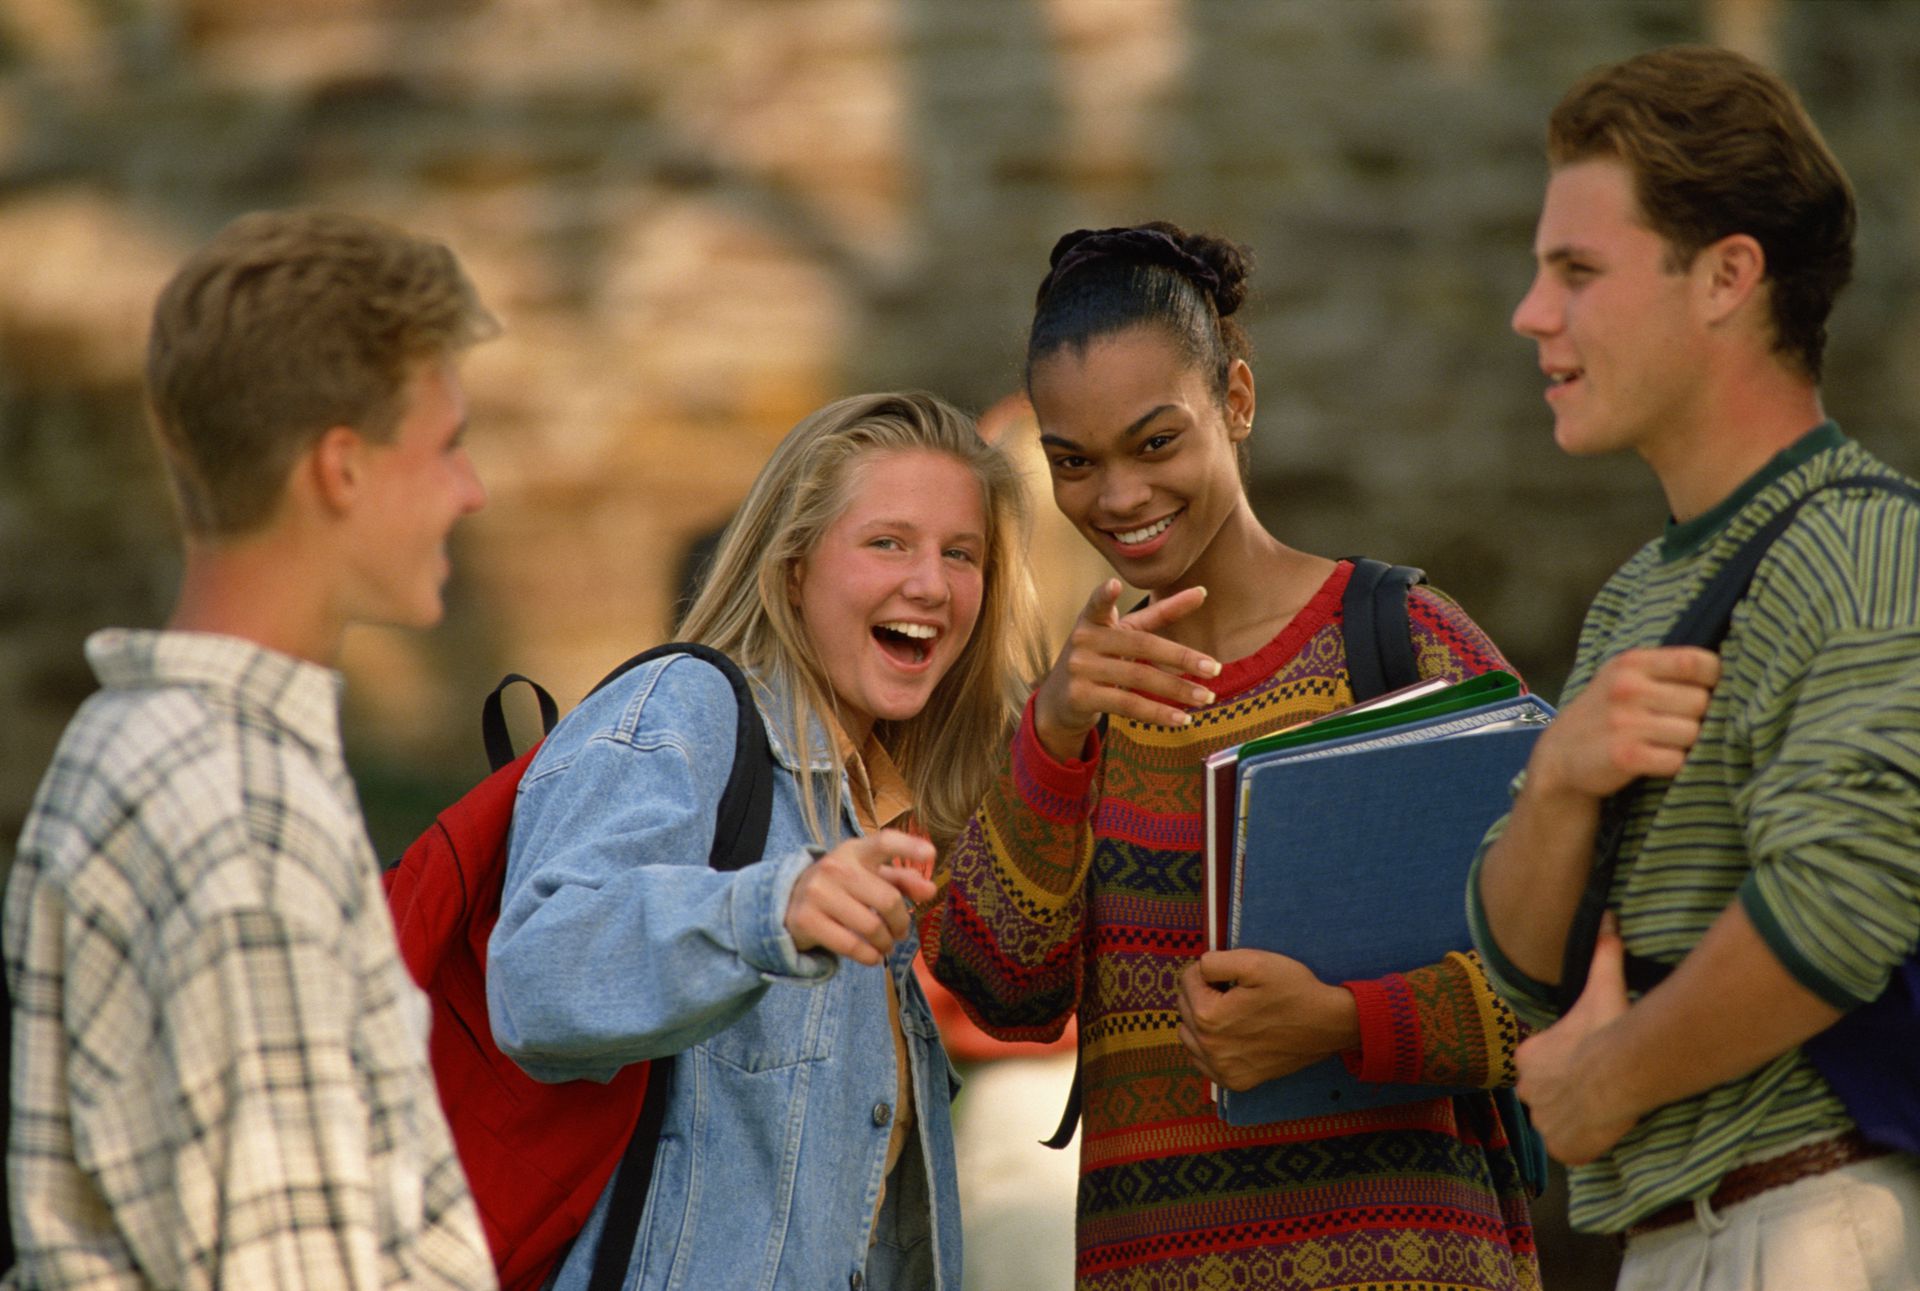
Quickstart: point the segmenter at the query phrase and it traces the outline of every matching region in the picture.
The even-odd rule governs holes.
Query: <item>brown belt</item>
[[[1719,1211],[1770,1190],[1850,1164],[1888,1154],[1889,1149],[1868,1142],[1855,1130],[1836,1137],[1810,1144],[1769,1159],[1740,1166],[1726,1174],[1707,1200],[1710,1208]],[[1641,1219],[1621,1234],[1623,1241],[1694,1219],[1696,1212],[1692,1199],[1670,1204]]]

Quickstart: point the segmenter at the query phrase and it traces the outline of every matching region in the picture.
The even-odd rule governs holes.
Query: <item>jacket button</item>
[[[864,1283],[863,1273],[859,1270],[854,1270],[851,1275],[849,1281],[852,1291],[860,1291]]]
[[[881,1102],[875,1104],[872,1113],[873,1123],[877,1126],[885,1126],[890,1122],[892,1115],[892,1110],[889,1104]]]

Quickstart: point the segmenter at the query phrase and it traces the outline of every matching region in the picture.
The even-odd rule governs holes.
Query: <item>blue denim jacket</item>
[[[725,677],[702,661],[678,655],[641,666],[582,703],[548,737],[519,788],[500,918],[489,946],[488,1001],[497,1043],[538,1080],[608,1079],[626,1063],[681,1053],[627,1287],[633,1290],[757,1288],[959,1291],[961,1234],[949,1103],[957,1086],[911,964],[918,937],[897,945],[887,965],[897,985],[913,1078],[917,1133],[902,1155],[875,1232],[875,1216],[896,1097],[896,1062],[882,969],[797,950],[783,925],[790,894],[809,858],[795,743],[775,720],[767,725],[779,764],[768,841],[762,862],[730,875],[706,867],[718,801],[731,766],[737,708]],[[552,1284],[563,1291],[586,1287],[607,1201],[605,1196]],[[844,776],[820,816],[844,836],[859,832]],[[825,733],[815,728],[806,756],[825,765]],[[764,711],[785,712],[777,695]]]

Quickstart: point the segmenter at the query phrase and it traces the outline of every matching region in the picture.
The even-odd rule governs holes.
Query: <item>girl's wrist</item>
[[[1076,731],[1046,720],[1036,704],[1034,716],[1034,731],[1039,744],[1055,761],[1065,764],[1084,760],[1088,738],[1092,730],[1091,726]]]

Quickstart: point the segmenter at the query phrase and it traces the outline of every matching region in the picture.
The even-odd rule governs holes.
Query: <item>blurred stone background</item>
[[[1255,501],[1271,527],[1296,546],[1418,563],[1468,607],[1540,689],[1558,689],[1584,601],[1663,518],[1653,480],[1637,462],[1568,462],[1552,446],[1533,352],[1505,324],[1529,276],[1544,113],[1589,66],[1674,40],[1714,40],[1750,51],[1794,79],[1858,185],[1863,214],[1859,274],[1833,326],[1827,406],[1849,430],[1904,470],[1920,470],[1920,6],[1909,0],[0,0],[0,852],[3,862],[61,725],[92,686],[79,643],[96,626],[161,622],[177,568],[169,510],[141,418],[139,373],[147,307],[175,260],[241,210],[301,203],[363,210],[441,235],[459,251],[509,331],[470,360],[474,449],[493,502],[458,533],[449,623],[428,636],[362,632],[349,645],[349,745],[381,847],[391,854],[484,765],[474,730],[477,698],[507,666],[541,677],[569,705],[612,663],[665,635],[683,551],[727,516],[773,441],[820,401],[857,389],[924,385],[980,411],[1016,390],[1026,312],[1052,240],[1065,229],[1162,217],[1230,233],[1261,257],[1246,318],[1260,352]],[[1099,572],[1056,532],[1035,555],[1063,623]],[[1579,1247],[1550,1286],[1600,1279],[1605,1251]]]

